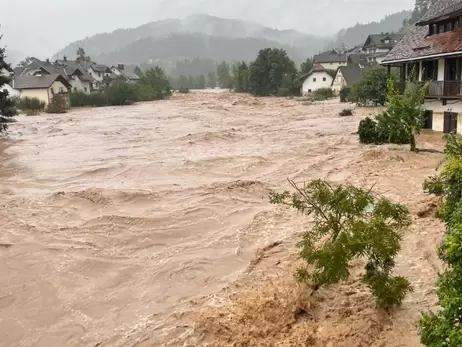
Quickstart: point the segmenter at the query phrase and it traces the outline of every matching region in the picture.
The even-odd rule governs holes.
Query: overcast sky
[[[0,33],[5,34],[1,44],[12,50],[19,51],[25,54],[43,57],[54,53],[62,48],[68,43],[97,33],[110,31],[120,28],[135,27],[150,21],[168,18],[183,17],[191,14],[206,13],[223,17],[251,20],[280,29],[290,28],[318,35],[330,35],[347,26],[381,19],[387,14],[411,8],[415,0],[239,0],[84,0],[1,0],[3,6],[0,12]]]

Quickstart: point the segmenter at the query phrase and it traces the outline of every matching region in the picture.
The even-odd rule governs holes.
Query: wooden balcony
[[[428,88],[426,95],[427,98],[462,98],[462,81],[458,81],[454,80],[455,81],[431,81]],[[404,92],[406,86],[406,82],[398,81],[395,85],[399,92],[402,93]],[[417,83],[426,83],[424,82],[414,82]]]

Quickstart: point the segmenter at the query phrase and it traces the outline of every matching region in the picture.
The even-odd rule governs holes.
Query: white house
[[[90,76],[94,78],[96,82],[103,82],[104,78],[106,77],[110,77],[112,72],[110,68],[108,66],[101,64],[94,64],[89,67],[88,72]]]
[[[391,51],[381,63],[389,68],[393,66],[399,67],[401,80],[400,88],[404,88],[406,80],[417,81],[429,81],[429,87],[426,94],[424,106],[427,110],[426,128],[430,128],[437,131],[462,133],[462,45],[462,31],[461,24],[462,2],[451,0],[437,0],[432,2],[428,11],[424,16],[404,37]]]
[[[325,88],[330,88],[333,80],[332,76],[328,73],[326,68],[319,64],[316,64],[312,70],[309,73],[302,77],[302,81],[301,91],[302,95],[306,95],[318,89]]]
[[[24,97],[37,98],[42,101],[47,105],[50,103],[54,95],[59,95],[64,98],[66,105],[69,105],[69,96],[68,92],[72,87],[66,78],[60,74],[45,74],[43,75],[36,75],[32,76],[28,75],[20,76],[14,78],[13,83],[14,88],[20,91],[20,97]]]
[[[405,35],[401,34],[392,33],[392,34],[387,33],[383,34],[373,34],[368,36],[363,46],[363,51],[365,51],[367,56],[367,63],[380,63],[384,60],[386,56],[393,48],[403,37]]]
[[[349,65],[347,66],[340,66],[337,70],[331,86],[335,93],[338,94],[343,86],[351,86],[360,81],[361,77],[361,68],[357,65]]]
[[[340,54],[338,53],[334,50],[330,51],[329,51],[314,55],[313,60],[314,64],[318,64],[322,65],[325,69],[331,70],[335,70],[340,66],[346,66],[348,63],[348,55],[346,54]]]
[[[129,83],[134,83],[140,80],[140,76],[137,75],[132,69],[128,68],[123,64],[119,64],[116,66],[112,66],[111,69],[112,73],[117,77],[121,76],[125,78]]]

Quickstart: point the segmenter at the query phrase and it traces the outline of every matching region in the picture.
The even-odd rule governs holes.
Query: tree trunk
[[[418,151],[416,145],[415,135],[414,130],[415,129],[411,128],[410,135],[410,150],[414,152],[416,152]]]

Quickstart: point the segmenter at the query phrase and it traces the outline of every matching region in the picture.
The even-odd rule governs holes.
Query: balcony
[[[455,81],[431,81],[426,94],[426,98],[462,98],[462,81],[453,80]],[[398,81],[395,85],[399,92],[402,93],[405,91],[406,82]],[[424,82],[416,82],[419,83],[426,83]]]

